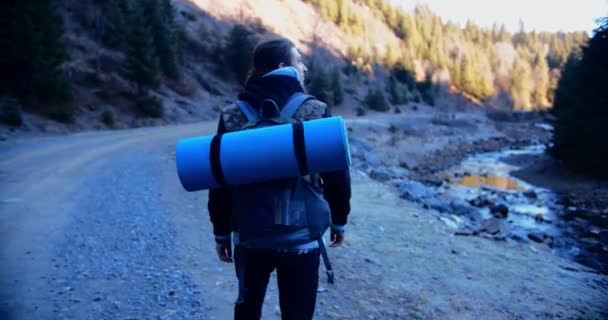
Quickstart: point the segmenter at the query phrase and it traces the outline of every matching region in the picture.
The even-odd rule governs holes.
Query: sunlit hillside
[[[417,7],[412,13],[396,8],[382,0],[340,1],[318,0],[237,0],[233,1],[181,0],[132,1],[114,0],[97,4],[79,1],[28,0],[6,5],[3,13],[19,19],[3,19],[11,45],[5,49],[8,59],[4,59],[3,101],[15,114],[25,110],[27,115],[40,115],[85,128],[93,121],[98,126],[135,126],[210,118],[238,92],[252,47],[261,35],[278,34],[292,39],[306,56],[311,72],[308,81],[309,91],[330,105],[345,106],[338,112],[364,114],[367,109],[383,111],[408,103],[452,105],[473,104],[486,107],[519,110],[535,110],[550,107],[562,65],[571,52],[587,41],[587,35],[582,32],[569,34],[522,32],[510,34],[500,25],[488,30],[469,23],[463,28],[445,22],[426,7]],[[35,21],[37,28],[27,28],[27,21]],[[16,80],[8,75],[19,75]]]

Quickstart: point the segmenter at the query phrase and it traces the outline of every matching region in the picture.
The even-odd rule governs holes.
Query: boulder
[[[378,167],[382,166],[382,162],[379,156],[372,152],[367,151],[363,153],[363,159],[369,166],[374,167]]]
[[[469,203],[474,206],[479,208],[484,207],[490,207],[495,205],[495,203],[491,200],[483,196],[479,196],[471,200],[469,200]]]
[[[533,241],[541,243],[544,242],[547,237],[547,235],[543,233],[539,232],[532,232],[528,234],[528,238]]]
[[[476,231],[474,231],[468,227],[465,227],[458,230],[454,233],[454,235],[461,236],[471,236],[476,235],[479,233]]]
[[[463,230],[459,228],[463,225],[463,220],[457,216],[451,215],[447,214],[449,215],[443,216],[442,216],[438,219],[445,223],[448,227],[455,230],[457,229],[461,230]]]
[[[433,197],[428,197],[423,199],[423,202],[429,207],[439,212],[448,212],[450,209],[449,205],[444,201],[435,196],[431,196]]]
[[[385,182],[392,179],[394,177],[393,176],[392,172],[387,169],[383,168],[379,168],[381,169],[372,169],[370,173],[370,177],[375,180],[382,181],[380,182]]]
[[[473,212],[477,210],[477,209],[465,201],[460,199],[457,199],[450,201],[449,205],[451,212],[457,215],[464,216],[466,216]]]
[[[500,205],[495,205],[491,207],[491,212],[493,216],[497,218],[504,219],[508,217],[509,209],[506,205],[502,204],[498,204]]]
[[[390,170],[398,177],[403,179],[408,177],[410,173],[409,170],[401,167],[391,167]]]
[[[499,220],[495,218],[491,218],[483,221],[480,227],[479,231],[481,232],[485,232],[492,235],[497,234],[501,231],[501,225]]]
[[[413,201],[420,201],[421,199],[433,196],[433,192],[429,188],[418,182],[410,180],[405,180],[399,188],[401,193],[401,198]]]

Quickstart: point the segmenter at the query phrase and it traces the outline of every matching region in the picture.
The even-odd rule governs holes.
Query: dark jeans
[[[312,319],[314,313],[318,283],[318,271],[320,260],[320,253],[319,249],[303,254],[284,254],[273,251],[265,251],[241,248],[237,246],[235,250],[235,264],[237,275],[239,279],[239,299],[235,304],[234,320],[251,319],[257,320],[261,318],[261,312],[266,290],[272,270],[276,269],[279,292],[279,297],[282,319],[287,320]]]

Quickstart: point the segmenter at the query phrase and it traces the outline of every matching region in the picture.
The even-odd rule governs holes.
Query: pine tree
[[[547,63],[545,57],[540,53],[538,53],[535,60],[535,82],[533,94],[533,99],[535,106],[540,107],[546,107],[548,104],[547,94],[549,85],[549,71]]]
[[[326,103],[329,107],[334,106],[334,92],[332,89],[331,84],[326,74],[323,70],[318,67],[311,67],[310,75],[310,80],[308,86],[308,91],[319,100]]]
[[[526,111],[530,110],[531,106],[531,98],[533,83],[532,84],[531,71],[529,65],[520,59],[515,59],[513,66],[510,92],[513,100],[515,110]]]
[[[385,97],[383,91],[379,88],[372,89],[370,88],[365,98],[364,97],[364,102],[370,109],[378,111],[385,112],[390,110],[390,106]]]
[[[155,51],[154,38],[150,27],[146,19],[144,10],[140,6],[135,6],[130,14],[130,27],[129,29],[126,54],[126,76],[137,84],[139,94],[142,95],[149,89],[154,89],[158,87],[159,83],[159,62]]]
[[[554,123],[555,128],[551,153],[571,169],[603,178],[608,178],[608,145],[605,133],[605,124],[608,120],[608,93],[606,86],[608,79],[608,18],[604,18],[587,46],[583,47],[581,59],[572,54],[567,62],[555,96],[554,107],[552,111],[556,119]]]
[[[332,73],[331,84],[331,89],[333,93],[333,105],[336,106],[340,105],[343,102],[344,98],[344,92],[342,86],[340,70],[336,67],[334,69]]]
[[[471,93],[475,91],[476,80],[477,76],[475,68],[475,62],[473,57],[469,52],[463,56],[461,64],[460,77],[460,88],[465,91]]]
[[[251,64],[251,58],[254,47],[257,40],[253,33],[243,25],[237,24],[231,30],[227,36],[226,42],[226,46],[223,51],[227,62],[229,62],[229,66],[240,83],[244,82],[249,71],[248,69]]]
[[[124,48],[125,42],[125,34],[127,33],[126,16],[125,10],[126,6],[125,0],[107,0],[103,5],[102,10],[106,21],[103,36],[103,40],[109,47],[122,49]]]
[[[395,105],[402,104],[407,102],[407,96],[408,90],[401,84],[399,82],[394,75],[391,75],[388,80],[388,86],[387,84],[389,95],[389,99],[391,103]]]
[[[179,72],[179,64],[180,60],[179,53],[179,38],[178,29],[174,19],[174,10],[170,0],[146,0],[141,2],[143,3],[147,22],[151,29],[151,31],[154,36],[154,42],[156,54],[159,58],[160,67],[165,75],[172,77],[176,77]]]
[[[60,105],[65,105],[64,110],[67,114],[71,114],[66,103],[71,98],[71,85],[62,66],[68,57],[63,40],[63,20],[59,13],[56,2],[51,0],[22,0],[3,3],[3,15],[11,18],[4,23],[5,44],[3,44],[2,77],[3,87],[9,94],[28,102],[26,107],[38,107],[38,111],[50,112]],[[36,101],[45,101],[44,109],[40,108]],[[72,117],[67,115],[67,120]]]

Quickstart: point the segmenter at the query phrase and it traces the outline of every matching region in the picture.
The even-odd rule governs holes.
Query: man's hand
[[[332,229],[330,233],[330,247],[336,247],[341,246],[344,241],[345,238],[344,231],[343,232],[339,232],[335,231]]]
[[[216,251],[220,260],[227,263],[233,263],[232,254],[231,242],[229,241],[222,241],[216,243]]]

